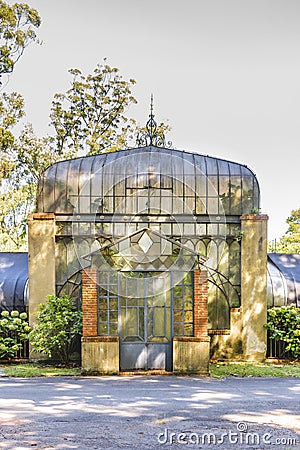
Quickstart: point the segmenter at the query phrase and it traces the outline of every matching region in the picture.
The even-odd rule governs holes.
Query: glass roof
[[[244,165],[204,155],[177,150],[150,146],[63,161],[50,166],[44,173],[40,181],[37,208],[37,212],[54,212],[58,214],[138,214],[191,214],[195,215],[212,214],[239,215],[259,209],[259,186],[254,173]]]
[[[268,306],[278,306],[295,304],[298,307],[300,307],[300,254],[290,254],[268,253]]]
[[[0,254],[0,310],[8,310],[10,311],[15,309],[20,311],[25,309],[25,305],[27,301],[28,270],[28,253],[14,253],[4,252]]]

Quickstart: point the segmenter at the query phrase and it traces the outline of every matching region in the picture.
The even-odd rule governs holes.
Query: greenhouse
[[[269,253],[268,256],[268,278],[267,301],[268,308],[272,307],[295,305],[300,308],[300,254],[291,254]]]
[[[82,340],[83,366],[91,370],[108,373],[130,370],[165,370],[177,372],[205,372],[209,351],[214,357],[261,358],[265,355],[265,333],[262,326],[266,313],[266,238],[267,216],[259,214],[260,202],[259,186],[255,174],[246,166],[222,159],[156,145],[152,139],[150,144],[136,148],[59,162],[48,168],[40,181],[36,213],[29,217],[29,246],[30,300],[29,311],[32,323],[38,303],[49,294],[69,293],[83,310],[84,331]],[[208,314],[201,302],[206,295],[208,304]]]
[[[9,252],[0,252],[0,311],[10,311],[17,310],[20,312],[26,311],[28,304],[28,254],[20,252],[11,253]]]

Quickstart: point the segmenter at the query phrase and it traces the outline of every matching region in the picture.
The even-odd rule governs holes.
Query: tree
[[[27,216],[34,210],[39,177],[46,168],[57,161],[78,156],[82,154],[95,154],[105,151],[114,151],[125,148],[129,148],[128,141],[132,142],[145,129],[138,127],[135,121],[126,117],[125,112],[129,105],[136,102],[131,92],[131,87],[135,84],[134,80],[124,81],[117,68],[105,64],[97,66],[92,74],[85,76],[77,69],[69,70],[73,77],[72,86],[65,94],[56,94],[52,106],[50,119],[55,131],[55,135],[39,138],[35,136],[32,125],[26,125],[17,139],[15,135],[14,128],[25,115],[24,110],[24,100],[21,95],[16,93],[0,95],[0,235],[0,251],[8,251],[27,250]],[[157,128],[157,132],[162,138],[169,127],[161,123]]]
[[[5,156],[7,163],[3,163],[2,178],[2,184],[0,194],[0,247],[2,251],[8,251],[27,250],[27,217],[35,208],[38,183],[40,176],[47,167],[59,160],[69,157],[69,154],[61,153],[56,152],[51,145],[50,137],[39,138],[35,135],[32,125],[26,125],[17,139],[12,136],[12,141],[10,147],[4,152],[2,152]]]
[[[125,112],[129,105],[137,102],[131,92],[131,88],[136,82],[132,79],[124,81],[117,68],[113,68],[106,64],[96,66],[92,74],[86,76],[78,69],[69,70],[73,77],[72,86],[65,94],[56,94],[52,105],[50,118],[56,132],[55,139],[56,147],[59,152],[70,151],[76,156],[79,152],[90,155],[97,154],[114,146],[114,149],[125,144],[125,136],[133,132],[135,122],[125,117]]]
[[[35,29],[39,27],[41,23],[41,18],[36,10],[23,3],[17,3],[11,6],[3,1],[0,0],[0,75],[12,72],[17,61],[19,60],[25,49],[30,43],[37,40]]]
[[[25,115],[24,108],[24,98],[19,94],[15,92],[10,94],[4,93],[0,94],[0,157],[1,161],[0,166],[0,173],[1,179],[9,176],[13,168],[12,161],[12,149],[14,142],[14,138],[13,129],[15,125],[17,125],[21,118]]]
[[[29,338],[34,351],[43,353],[50,357],[57,358],[64,363],[68,363],[76,341],[81,334],[82,324],[82,312],[78,311],[74,303],[68,295],[57,297],[53,295],[48,295],[48,304],[40,304],[37,316],[37,324],[30,334]]]
[[[18,156],[14,128],[25,115],[24,108],[24,98],[19,94],[14,92],[10,94],[4,93],[0,95],[0,217],[0,248],[7,251],[22,249],[24,245],[26,230],[26,224],[24,218],[32,207],[32,185],[27,185],[25,180],[21,180]],[[11,73],[27,46],[32,42],[37,41],[35,29],[39,27],[41,20],[36,10],[23,3],[10,5],[0,0],[0,75]]]
[[[288,228],[286,232],[280,239],[276,244],[276,250],[273,243],[269,244],[270,251],[275,251],[279,253],[296,253],[300,254],[300,208],[291,211],[291,215],[287,219]]]

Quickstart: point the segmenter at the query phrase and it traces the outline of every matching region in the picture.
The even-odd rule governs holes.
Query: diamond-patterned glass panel
[[[147,253],[153,244],[153,242],[149,235],[148,236],[147,232],[144,232],[138,242],[139,246],[140,246],[144,253]]]

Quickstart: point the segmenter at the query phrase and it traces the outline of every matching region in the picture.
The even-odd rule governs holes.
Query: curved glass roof
[[[4,252],[0,254],[0,310],[9,310],[7,311],[15,310],[24,311],[27,302],[28,280],[28,253],[14,253]]]
[[[267,298],[268,307],[289,305],[294,304],[298,307],[300,307],[300,254],[286,254],[268,253],[268,275]]]
[[[185,151],[149,146],[145,147],[73,159],[59,162],[49,167],[44,173],[40,181],[37,203],[37,212],[53,212],[59,214],[113,214],[117,212],[121,214],[151,213],[186,214],[200,215],[205,214],[239,215],[259,209],[259,186],[255,175],[247,166],[221,159]]]

